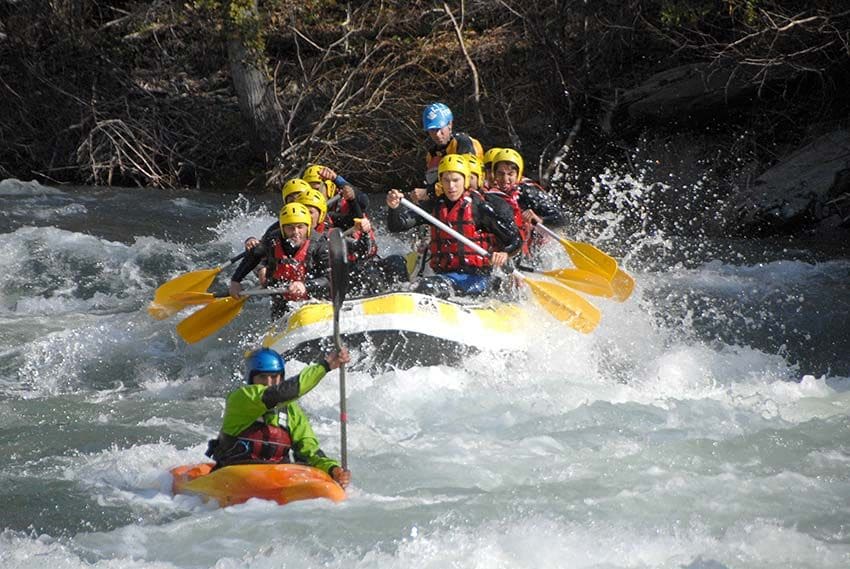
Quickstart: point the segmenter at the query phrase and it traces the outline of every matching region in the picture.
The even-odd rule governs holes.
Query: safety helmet
[[[279,213],[279,222],[282,231],[285,225],[303,223],[307,225],[307,233],[309,237],[312,225],[312,217],[307,207],[299,202],[292,202],[283,206]],[[308,191],[315,191],[311,187]]]
[[[311,188],[302,192],[296,197],[295,202],[303,205],[317,208],[320,212],[318,222],[320,224],[324,221],[327,213],[327,204],[326,199],[322,193],[317,190]]]
[[[483,156],[483,166],[486,170],[493,162],[493,156],[497,153],[503,149],[495,147],[486,151]]]
[[[309,184],[318,183],[322,184],[328,200],[337,193],[338,189],[336,185],[333,181],[322,178],[320,173],[326,166],[315,164],[307,167],[301,178]]]
[[[474,154],[464,154],[463,156],[466,160],[471,174],[475,174],[480,182],[483,182],[484,175],[483,172],[483,167],[477,156]]]
[[[252,351],[247,354],[245,358],[245,370],[244,379],[246,383],[250,384],[257,373],[284,373],[285,365],[285,359],[276,351],[269,348],[261,348]]]
[[[438,178],[445,172],[456,172],[462,174],[464,177],[464,188],[469,188],[469,183],[470,169],[467,161],[462,155],[454,154],[449,154],[441,158],[438,167]]]
[[[433,129],[440,129],[448,125],[454,119],[450,108],[443,103],[437,102],[428,105],[423,109],[422,117],[423,129],[426,131]]]
[[[284,183],[282,190],[282,197],[285,204],[288,196],[312,189],[312,188],[304,179],[298,178],[293,178]]]
[[[507,162],[515,164],[518,169],[518,180],[522,179],[524,164],[522,157],[516,150],[508,148],[499,149],[492,157],[492,163],[491,167],[494,174],[496,165],[500,162]]]

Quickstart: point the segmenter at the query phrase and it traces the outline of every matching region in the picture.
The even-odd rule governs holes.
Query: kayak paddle
[[[347,291],[348,279],[348,256],[346,243],[341,231],[337,228],[332,230],[329,235],[330,279],[331,296],[333,309],[333,330],[335,347],[338,352],[343,348],[340,334],[340,311]],[[341,458],[341,468],[347,471],[347,419],[345,363],[339,365],[340,397],[340,430],[341,442],[340,446]]]

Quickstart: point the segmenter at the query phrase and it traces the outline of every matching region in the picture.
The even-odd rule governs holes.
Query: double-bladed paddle
[[[335,347],[338,352],[343,349],[340,332],[340,312],[347,291],[348,281],[348,256],[346,243],[342,232],[338,228],[330,231],[329,238],[330,273],[330,288],[333,311],[333,331]],[[343,470],[347,470],[347,424],[345,364],[343,363],[339,366],[340,394],[340,407],[341,465]]]

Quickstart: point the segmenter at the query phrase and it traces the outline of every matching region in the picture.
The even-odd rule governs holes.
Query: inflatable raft
[[[340,317],[340,328],[347,344],[360,347],[369,354],[368,360],[373,366],[405,368],[415,365],[455,364],[468,353],[479,351],[512,351],[524,348],[527,336],[528,319],[526,313],[516,305],[498,302],[485,305],[459,303],[413,292],[397,292],[367,298],[351,299],[343,302]],[[333,331],[333,309],[330,302],[305,304],[277,323],[268,331],[263,341],[263,346],[273,348],[288,357],[308,361],[314,360],[331,348]]]
[[[206,500],[214,499],[223,507],[243,503],[252,498],[271,500],[281,504],[307,499],[324,498],[337,502],[347,499],[345,491],[324,471],[306,465],[290,464],[252,464],[228,466],[212,471],[213,463],[202,463],[174,467],[171,471],[173,479],[172,488],[173,494],[189,494],[201,496]]]

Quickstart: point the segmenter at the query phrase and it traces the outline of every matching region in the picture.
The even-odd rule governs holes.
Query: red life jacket
[[[463,269],[480,269],[491,266],[489,257],[478,254],[444,231],[432,226],[430,247],[431,257],[430,263],[435,272],[468,272]],[[474,223],[473,214],[473,199],[468,192],[451,205],[445,198],[439,201],[435,215],[438,219],[489,252],[492,248],[492,238],[489,233],[479,230]]]
[[[522,251],[525,255],[529,253],[529,243],[531,232],[529,226],[528,228],[522,218],[522,211],[519,205],[518,200],[520,191],[519,184],[515,184],[506,191],[499,190],[497,185],[485,191],[485,194],[499,197],[505,201],[510,205],[514,215],[514,219],[522,239]]]
[[[289,432],[283,427],[269,425],[261,422],[257,422],[239,434],[237,438],[240,443],[246,446],[246,451],[250,453],[247,457],[240,457],[240,461],[245,460],[274,463],[289,462],[289,451],[292,445],[292,440]]]
[[[282,246],[282,240],[275,241],[273,253],[274,257],[275,265],[270,284],[276,284],[282,282],[292,282],[297,281],[304,282],[307,274],[307,269],[306,260],[311,241],[309,237],[294,255],[290,256],[285,253]],[[287,293],[282,296],[287,300],[302,300],[307,298],[308,294],[296,295],[291,293]]]

